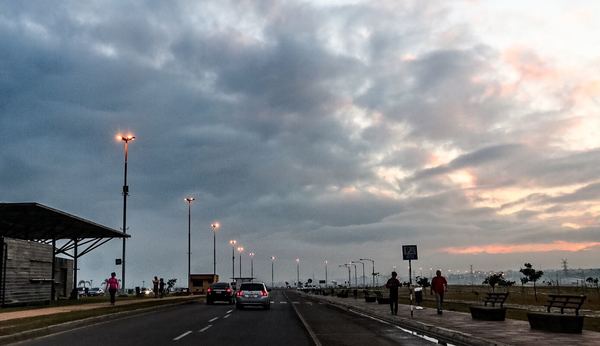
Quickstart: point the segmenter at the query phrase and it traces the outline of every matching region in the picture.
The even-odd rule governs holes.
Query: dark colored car
[[[207,291],[206,300],[206,304],[211,304],[217,301],[224,301],[230,304],[234,304],[235,300],[234,292],[230,284],[225,282],[226,283],[215,283],[210,286]]]

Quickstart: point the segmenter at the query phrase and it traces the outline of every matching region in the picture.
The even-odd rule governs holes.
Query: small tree
[[[495,290],[496,285],[499,285],[506,280],[503,277],[503,273],[501,272],[499,273],[494,273],[486,277],[482,284],[487,285],[488,285],[492,288],[492,292],[496,291]]]
[[[521,268],[520,271],[525,277],[528,280],[524,282],[521,280],[522,283],[529,282],[529,281],[533,282],[534,294],[535,299],[537,302],[537,298],[536,283],[543,275],[543,271],[538,271],[533,268],[531,263],[526,263],[524,264],[525,268]]]
[[[173,278],[174,279],[168,279],[167,284],[167,291],[170,292],[171,292],[176,283],[177,279]]]

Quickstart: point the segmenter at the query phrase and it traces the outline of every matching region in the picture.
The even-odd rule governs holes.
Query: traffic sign
[[[403,260],[417,260],[418,258],[417,249],[417,245],[404,245],[402,246]]]

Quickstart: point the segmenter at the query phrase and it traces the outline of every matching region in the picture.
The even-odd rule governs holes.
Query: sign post
[[[410,301],[411,319],[413,316],[413,299],[412,276],[412,272],[411,261],[418,259],[417,249],[417,245],[402,245],[403,260],[409,260],[409,283]]]

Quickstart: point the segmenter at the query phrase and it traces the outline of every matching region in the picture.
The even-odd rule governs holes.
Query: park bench
[[[390,304],[389,297],[383,297],[383,295],[380,291],[376,291],[375,293],[377,298],[376,299],[379,305],[380,304]]]
[[[365,290],[363,291],[364,295],[365,302],[369,303],[376,302],[377,298],[374,294],[373,296],[369,290]]]
[[[581,295],[549,294],[545,305],[547,312],[536,312],[530,311],[527,314],[531,329],[536,329],[554,332],[569,333],[582,333],[584,316],[578,314],[587,296]],[[564,313],[565,309],[569,309],[574,311],[574,315]],[[554,312],[559,309],[560,313]]]
[[[471,316],[472,314],[472,319],[480,320],[495,321],[504,321],[506,314],[506,309],[503,305],[507,298],[509,293],[507,292],[503,293],[499,293],[489,292],[484,299],[484,306],[476,305],[470,306]]]

